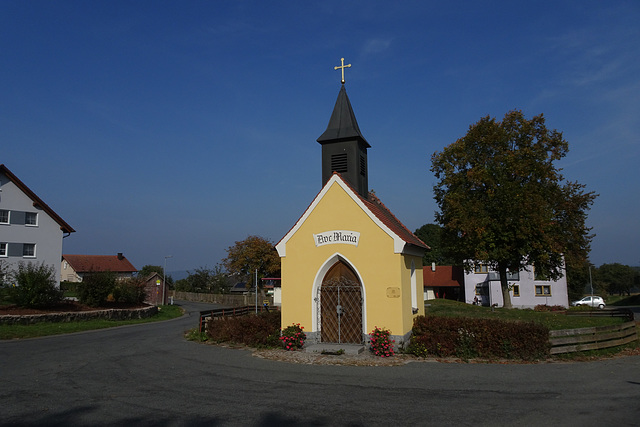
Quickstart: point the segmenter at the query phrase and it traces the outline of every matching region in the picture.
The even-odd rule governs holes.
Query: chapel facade
[[[408,340],[415,317],[424,313],[422,256],[429,248],[403,225],[368,188],[367,150],[371,147],[360,131],[343,80],[327,129],[316,141],[322,145],[322,188],[289,232],[277,243],[276,248],[281,258],[282,296],[281,307],[283,328],[297,322],[304,327],[308,343],[367,344],[370,332],[376,327],[388,329],[398,345]]]

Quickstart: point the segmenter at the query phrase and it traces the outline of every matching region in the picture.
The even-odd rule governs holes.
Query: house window
[[[30,226],[37,226],[37,220],[38,216],[37,213],[33,212],[25,212],[25,225]]]
[[[7,243],[0,243],[0,257],[7,257]]]
[[[27,257],[34,258],[36,253],[35,246],[37,245],[33,244],[27,243],[23,245],[23,257]]]
[[[7,210],[0,210],[0,224],[9,224],[9,211]]]
[[[507,280],[510,281],[519,281],[519,271],[513,272],[511,272],[507,271]]]
[[[512,288],[513,292],[513,296],[515,297],[519,297],[520,295],[519,285],[513,285]]]
[[[475,264],[474,271],[476,273],[488,273],[488,266],[485,264],[477,264],[476,266]]]
[[[535,295],[538,296],[551,296],[551,289],[550,285],[536,285],[535,288]]]

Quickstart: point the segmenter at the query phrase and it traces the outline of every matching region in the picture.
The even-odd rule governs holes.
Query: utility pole
[[[173,256],[171,255],[167,255],[169,256],[164,256],[163,275],[163,284],[162,301],[162,305],[165,305],[165,299],[166,279],[166,268],[167,258],[172,258]]]

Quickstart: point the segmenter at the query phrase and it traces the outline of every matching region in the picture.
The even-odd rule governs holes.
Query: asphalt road
[[[398,425],[488,425],[531,426],[546,425],[638,425],[640,421],[640,356],[586,363],[496,364],[453,364],[425,362],[396,367],[319,366],[290,364],[252,357],[249,351],[229,349],[185,341],[182,333],[198,324],[197,310],[206,309],[204,304],[183,302],[188,315],[172,321],[46,338],[0,342],[0,425],[91,426],[113,425],[188,426],[249,425],[253,426]]]

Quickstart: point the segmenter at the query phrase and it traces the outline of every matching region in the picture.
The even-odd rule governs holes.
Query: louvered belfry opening
[[[333,154],[331,157],[331,165],[332,171],[343,173],[348,172],[348,164],[347,153],[341,153],[339,154]]]
[[[320,288],[319,303],[320,307],[321,341],[328,343],[340,343],[359,344],[363,343],[362,322],[362,288],[355,273],[343,262],[339,261],[327,273]]]

